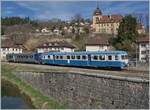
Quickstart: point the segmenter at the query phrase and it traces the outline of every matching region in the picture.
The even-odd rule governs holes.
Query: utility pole
[[[138,56],[137,58],[138,51],[137,40],[136,41],[136,66],[137,68]]]

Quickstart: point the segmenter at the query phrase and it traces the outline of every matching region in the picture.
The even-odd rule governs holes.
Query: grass
[[[15,66],[4,64],[3,63],[1,67],[1,71],[2,75],[1,73],[3,79],[9,81],[14,84],[20,89],[20,93],[24,93],[25,94],[31,98],[32,105],[36,108],[41,109],[39,108],[54,109],[62,109],[66,107],[63,105],[61,105],[57,102],[48,98],[49,97],[45,96],[42,94],[37,90],[36,90],[30,85],[26,83],[22,80],[16,77],[16,76],[12,73],[18,70],[34,70],[34,68],[27,67]]]

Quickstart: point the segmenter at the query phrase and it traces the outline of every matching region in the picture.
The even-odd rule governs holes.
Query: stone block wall
[[[45,95],[63,104],[66,104],[68,108],[70,108],[77,109],[75,108],[90,109],[92,108],[95,109],[101,108],[106,109],[117,109],[115,108],[124,109],[148,109],[149,107],[149,82],[146,80],[139,79],[133,78],[122,78],[124,77],[97,74],[87,73],[88,74],[76,73],[62,73],[58,72],[45,73],[23,72],[19,72],[14,74],[18,77],[29,83],[35,88],[39,90]]]

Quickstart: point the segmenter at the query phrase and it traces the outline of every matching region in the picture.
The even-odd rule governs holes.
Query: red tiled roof
[[[1,40],[1,48],[22,48],[22,46],[21,45],[17,45],[10,39],[3,39],[5,40]]]
[[[99,21],[99,23],[108,23],[121,22],[123,18],[123,16],[119,15],[106,15],[102,16],[102,17]]]
[[[137,29],[143,29],[144,25],[140,23],[137,24]]]
[[[47,48],[51,47],[49,48],[55,47],[53,48],[61,47],[74,48],[76,47],[67,42],[64,41],[62,42],[63,41],[59,42],[54,41],[56,42],[48,42],[41,45],[36,48]]]
[[[140,43],[149,43],[149,37],[145,36],[144,37],[140,37],[137,42]]]
[[[94,38],[90,38],[87,42],[86,45],[109,45],[109,43],[108,38],[102,37],[92,37]]]

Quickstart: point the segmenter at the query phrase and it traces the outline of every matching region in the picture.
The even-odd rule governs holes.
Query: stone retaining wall
[[[52,99],[54,99],[68,106],[68,108],[77,108],[88,109],[92,108],[99,109],[97,108],[110,109],[122,108],[127,109],[148,109],[149,107],[149,82],[146,80],[139,79],[133,78],[125,78],[123,77],[97,74],[93,74],[87,73],[88,74],[76,73],[59,73],[55,72],[49,73],[19,72],[14,74],[18,77],[29,83],[35,88],[39,90],[44,94]]]

